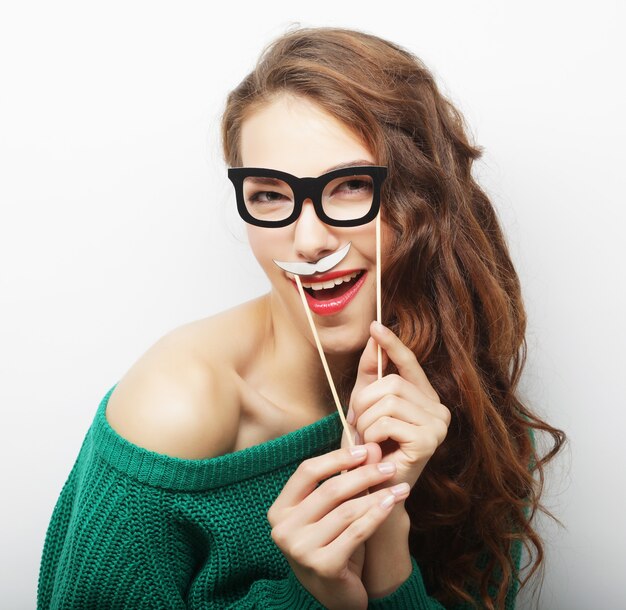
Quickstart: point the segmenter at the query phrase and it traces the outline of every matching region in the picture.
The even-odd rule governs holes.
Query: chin
[[[318,325],[317,329],[321,344],[325,353],[331,355],[348,355],[362,352],[369,338],[369,324],[364,325],[360,322],[358,328],[351,324],[346,324],[325,328]],[[364,320],[360,316],[359,321]]]
[[[342,309],[333,313],[326,313],[314,305],[311,309],[315,326],[323,349],[326,354],[338,356],[361,353],[370,337],[369,328],[371,321],[375,319],[375,287],[372,283],[371,274],[364,273],[369,282],[364,282],[354,299]],[[280,304],[284,315],[294,320],[298,319],[300,330],[315,346],[309,325],[304,315],[302,302],[295,283],[274,281],[280,288],[272,292]],[[311,295],[316,294],[306,290],[308,303],[312,303]]]

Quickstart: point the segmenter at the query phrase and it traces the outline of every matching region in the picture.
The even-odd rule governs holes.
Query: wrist
[[[391,510],[390,514],[369,539],[366,544],[368,544],[373,541],[387,541],[386,545],[393,540],[394,544],[404,543],[408,546],[408,536],[410,529],[410,518],[405,506],[405,501],[399,501]]]
[[[387,519],[366,542],[365,559],[362,575],[362,581],[370,598],[386,597],[402,585],[410,577],[412,570],[412,564],[408,541],[408,537],[410,529],[410,518],[404,507],[404,501],[395,506]]]

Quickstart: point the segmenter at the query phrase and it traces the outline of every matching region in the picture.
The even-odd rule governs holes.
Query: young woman
[[[224,154],[252,251],[272,284],[270,293],[213,317],[185,324],[160,339],[104,397],[52,515],[43,551],[37,605],[43,608],[513,608],[519,586],[521,546],[534,551],[528,579],[542,563],[542,542],[530,522],[540,504],[544,464],[558,452],[566,435],[536,417],[515,393],[525,359],[525,316],[519,282],[493,207],[470,173],[481,152],[467,141],[461,116],[438,90],[431,74],[413,54],[373,35],[340,28],[303,28],[287,33],[266,48],[255,68],[228,97],[222,124]],[[355,440],[351,445],[335,407],[295,278],[300,278],[311,315]],[[376,323],[376,213],[382,224],[383,325]],[[551,434],[554,446],[541,458],[534,448],[533,429]],[[383,377],[377,375],[378,345],[383,351]]]

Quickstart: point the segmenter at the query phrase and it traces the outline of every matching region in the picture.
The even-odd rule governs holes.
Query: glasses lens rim
[[[243,176],[241,188],[241,195],[244,204],[250,216],[258,220],[276,221],[280,222],[292,216],[296,207],[296,195],[291,184],[284,180],[276,179],[281,184],[253,184],[248,187],[248,193],[246,193],[246,182],[252,178],[262,178],[254,174]],[[268,197],[270,193],[289,200],[287,204],[280,202],[272,203],[272,199]],[[260,196],[266,201],[259,201],[255,202],[254,198]]]
[[[235,189],[238,212],[244,221],[255,226],[266,227],[282,227],[293,223],[300,215],[303,201],[311,195],[312,188],[318,196],[312,197],[315,210],[321,221],[331,226],[343,227],[356,226],[368,223],[376,217],[380,208],[380,193],[383,183],[387,176],[388,167],[379,165],[366,165],[364,166],[352,166],[327,172],[317,177],[306,177],[300,178],[286,172],[269,168],[257,167],[228,167],[228,176]],[[325,213],[321,200],[324,188],[336,177],[366,175],[372,178],[373,190],[372,201],[369,211],[364,215],[355,219],[334,219]],[[244,178],[251,176],[262,177],[275,177],[287,183],[294,195],[294,203],[291,214],[287,218],[280,220],[271,220],[259,219],[250,213],[246,204],[243,189]]]

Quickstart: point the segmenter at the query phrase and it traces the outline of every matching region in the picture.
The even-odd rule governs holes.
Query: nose
[[[303,203],[300,215],[295,222],[294,235],[294,248],[299,258],[308,262],[316,262],[321,258],[337,250],[340,244],[340,241],[334,230],[319,219],[316,213],[311,199],[306,199]]]

